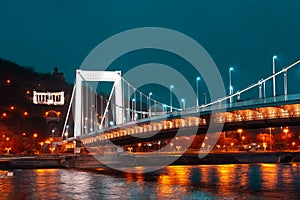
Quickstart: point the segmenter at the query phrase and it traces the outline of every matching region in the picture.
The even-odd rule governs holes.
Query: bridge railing
[[[273,103],[280,103],[299,100],[300,102],[300,94],[292,94],[290,95],[284,95],[273,97],[262,98],[246,100],[239,100],[236,102],[230,103],[220,102],[217,106],[216,104],[210,105],[208,106],[204,105],[197,107],[195,107],[184,110],[181,111],[182,114],[191,114],[201,112],[210,112],[223,110],[232,109],[240,107],[250,107],[259,105],[263,105],[265,104],[266,106]]]

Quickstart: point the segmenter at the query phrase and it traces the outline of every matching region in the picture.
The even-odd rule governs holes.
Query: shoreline
[[[104,163],[109,163],[112,167],[112,165],[128,167],[149,166],[153,166],[161,164],[161,159],[167,160],[170,159],[174,160],[174,156],[178,158],[169,165],[206,165],[229,164],[244,164],[267,163],[300,163],[300,151],[281,151],[279,152],[220,152],[210,153],[203,157],[201,154],[193,153],[185,153],[182,155],[174,153],[157,154],[151,153],[129,153],[106,157],[95,155],[86,154],[76,155],[67,155],[63,154],[59,155],[47,155],[21,156],[17,155],[13,156],[0,156],[0,170],[23,169],[57,168],[70,168],[87,169],[103,167],[108,168]],[[104,157],[106,162],[102,163],[98,161],[103,160]]]

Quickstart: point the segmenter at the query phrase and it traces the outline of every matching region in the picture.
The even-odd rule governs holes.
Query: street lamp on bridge
[[[199,83],[197,82],[199,82],[201,78],[199,77],[197,77],[196,80],[196,104],[198,108],[199,104],[199,96],[198,98],[199,92]]]
[[[183,103],[182,109],[185,110],[185,99],[181,99],[182,105]]]
[[[148,97],[149,102],[148,103],[148,107],[149,117],[151,117],[151,98],[152,92],[149,92]]]
[[[276,95],[276,82],[275,77],[274,75],[273,78],[273,94],[274,98]],[[275,59],[279,58],[275,55],[274,55],[272,59],[273,73],[273,75],[275,74]]]
[[[229,69],[229,95],[232,95],[233,93],[232,80],[231,75],[231,71],[235,70],[233,69],[235,68],[231,67]],[[232,103],[232,97],[230,97],[230,103]]]
[[[171,85],[170,88],[170,111],[171,113],[173,109],[172,104],[172,98],[173,94],[172,96],[172,90],[174,87],[174,85]]]
[[[134,97],[132,100],[131,110],[132,108],[132,122],[135,118],[135,113],[134,104],[136,100]]]

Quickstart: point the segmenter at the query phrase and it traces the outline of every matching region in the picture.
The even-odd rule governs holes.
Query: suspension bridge
[[[288,71],[299,64],[299,60],[277,72],[273,71],[272,75],[268,77],[257,81],[244,89],[235,92],[230,88],[229,95],[198,106],[198,98],[197,100],[197,106],[188,108],[183,107],[179,108],[173,106],[171,101],[169,105],[152,98],[152,93],[145,94],[136,88],[123,78],[120,71],[98,71],[76,70],[76,79],[67,115],[62,134],[63,142],[61,143],[67,147],[74,147],[77,143],[73,141],[79,140],[86,146],[95,148],[100,147],[112,142],[120,147],[130,144],[137,144],[141,142],[157,141],[175,137],[180,128],[180,136],[187,136],[197,134],[204,134],[208,132],[218,132],[234,130],[240,128],[249,129],[300,125],[300,93],[292,94],[288,93],[288,85],[287,77]],[[109,95],[98,94],[97,87],[99,82],[109,82],[113,84]],[[283,75],[283,95],[276,95],[276,78]],[[241,96],[246,95],[248,92],[256,90],[257,97],[252,99],[242,101]],[[266,96],[266,85],[267,81],[273,83],[273,96]],[[74,126],[70,127],[70,119],[74,120]],[[172,100],[173,95],[171,92],[170,97]],[[72,117],[71,112],[73,112],[74,119]]]

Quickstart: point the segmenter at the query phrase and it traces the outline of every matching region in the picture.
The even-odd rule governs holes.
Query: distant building
[[[54,69],[53,76],[61,80],[61,81],[65,81],[64,73],[62,72],[58,72],[58,67],[55,67]]]

